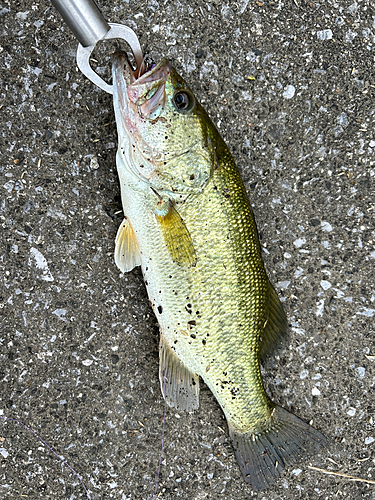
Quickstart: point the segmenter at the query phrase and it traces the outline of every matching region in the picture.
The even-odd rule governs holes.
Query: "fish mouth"
[[[158,64],[147,69],[142,59],[137,61],[139,66],[134,70],[125,52],[117,51],[113,56],[112,66],[113,86],[113,100],[119,143],[119,151],[122,162],[138,179],[148,182],[155,172],[155,168],[165,160],[165,151],[158,145],[153,144],[150,125],[154,124],[162,115],[166,101],[166,95],[165,86],[172,69],[170,64],[166,59],[162,59]]]
[[[137,69],[134,70],[128,58],[127,54],[123,51],[117,51],[113,56],[112,74],[113,78],[114,95],[124,112],[137,112],[140,117],[144,119],[154,119],[161,115],[166,100],[165,85],[171,71],[171,64],[164,58],[156,65],[154,65],[150,68],[146,68],[144,61],[138,61]]]

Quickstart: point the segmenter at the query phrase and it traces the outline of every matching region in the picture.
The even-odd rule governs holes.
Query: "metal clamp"
[[[92,68],[90,64],[90,57],[95,47],[96,43],[92,45],[85,47],[80,44],[78,45],[77,54],[77,64],[82,73],[92,82],[100,88],[110,94],[113,94],[113,86],[106,83]],[[124,39],[130,46],[136,60],[138,67],[142,62],[142,50],[136,34],[131,28],[121,24],[109,23],[110,29],[100,40],[117,39]]]
[[[68,26],[79,41],[77,52],[77,64],[82,73],[97,86],[108,93],[113,94],[113,86],[106,83],[92,68],[90,64],[90,57],[98,41],[110,39],[123,39],[129,44],[135,58],[139,72],[141,69],[143,61],[142,51],[137,37],[134,31],[125,25],[108,23],[94,1],[92,0],[51,0],[53,4],[59,12]]]

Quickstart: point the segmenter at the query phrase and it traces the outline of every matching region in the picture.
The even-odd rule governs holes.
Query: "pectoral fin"
[[[141,256],[134,231],[128,219],[125,218],[119,228],[116,236],[115,245],[115,255],[114,253],[115,262],[120,271],[124,273],[130,271],[135,267],[141,265]]]
[[[268,318],[264,328],[263,334],[261,335],[260,354],[260,359],[262,363],[264,362],[275,349],[283,338],[286,336],[287,330],[287,319],[281,303],[270,281],[268,284],[269,295]]]
[[[157,220],[160,226],[164,241],[167,247],[173,261],[174,262],[184,267],[190,267],[194,265],[196,261],[196,254],[190,234],[183,220],[170,201],[161,200],[158,204],[155,214]]]
[[[169,345],[161,334],[159,349],[159,375],[162,392],[169,406],[181,410],[191,412],[199,408],[199,376],[187,369]],[[164,393],[165,386],[165,395]]]

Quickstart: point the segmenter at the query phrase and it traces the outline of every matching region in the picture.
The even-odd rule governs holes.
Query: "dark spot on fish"
[[[199,315],[199,311],[196,311],[196,314]]]
[[[204,345],[206,345],[206,341],[204,338],[202,341],[203,346]]]
[[[194,174],[191,174],[190,179],[190,180],[194,180],[195,178]]]
[[[175,339],[174,344],[177,344],[178,340],[176,340]]]
[[[192,314],[192,310],[187,307],[185,307],[185,310],[190,314]]]
[[[195,320],[192,320],[187,322],[189,324],[187,325],[196,326],[196,321]]]
[[[196,335],[195,334],[191,334],[190,337],[194,339],[196,338]]]
[[[193,377],[192,380],[192,385],[195,386],[196,384],[195,380],[194,379]]]
[[[157,307],[159,313],[161,314],[163,311],[163,309],[161,305],[159,305],[158,308]]]
[[[143,168],[144,168],[144,165],[142,164],[138,167]]]
[[[169,278],[172,278],[174,276],[170,275],[169,274]]]

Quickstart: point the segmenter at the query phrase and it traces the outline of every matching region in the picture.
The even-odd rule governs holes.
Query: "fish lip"
[[[122,76],[126,84],[127,89],[129,86],[138,87],[145,86],[152,83],[156,84],[158,83],[162,84],[165,83],[171,71],[172,67],[169,61],[165,58],[161,59],[158,64],[154,65],[151,69],[144,71],[141,75],[137,75],[139,69],[142,70],[142,68],[133,69],[126,52],[119,50],[114,53],[112,57],[113,71],[112,70],[113,83],[117,82],[119,76]]]
[[[149,70],[142,73],[132,84],[136,85],[140,85],[152,82],[162,81],[165,82],[169,75],[171,71],[171,65],[166,58],[162,58],[159,63],[155,65]]]
[[[132,67],[129,60],[127,55],[124,51],[118,50],[113,54],[112,59],[112,68],[113,84],[121,80],[121,76],[123,78],[127,86],[131,84],[132,82],[136,80],[135,72]]]
[[[159,113],[164,107],[166,98],[165,91],[165,85],[172,69],[171,65],[167,59],[162,58],[159,63],[154,66],[149,70],[138,75],[138,71],[142,71],[142,67],[135,70],[132,67],[126,53],[122,51],[117,51],[113,56],[113,85],[117,90],[116,95],[124,94],[122,100],[128,111],[130,107],[143,118],[147,118],[155,112],[159,107]]]
[[[129,130],[129,126],[131,123],[128,118],[129,114],[129,103],[127,97],[127,89],[134,77],[134,73],[125,52],[121,51],[116,51],[112,57],[112,69],[113,91],[113,101],[118,131],[120,136],[122,136],[125,130]]]

